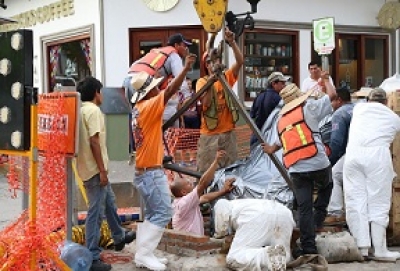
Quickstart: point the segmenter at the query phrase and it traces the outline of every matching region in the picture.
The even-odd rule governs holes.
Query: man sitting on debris
[[[223,199],[219,199],[214,207],[215,235],[217,239],[236,232],[226,259],[227,266],[235,270],[286,270],[286,265],[291,259],[290,247],[291,237],[295,224],[291,211],[284,205],[274,200],[260,199],[238,199],[230,201]]]
[[[225,151],[219,150],[213,162],[206,172],[202,176],[198,184],[195,188],[190,180],[177,178],[171,185],[171,191],[175,198],[173,205],[174,214],[172,220],[172,225],[174,229],[189,232],[200,235],[204,235],[204,228],[202,215],[200,209],[200,204],[212,201],[230,192],[234,188],[233,183],[236,179],[232,178],[226,180],[224,186],[221,190],[202,195],[213,179],[219,163],[226,155]]]

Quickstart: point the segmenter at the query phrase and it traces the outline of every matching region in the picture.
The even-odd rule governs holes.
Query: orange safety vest
[[[282,143],[283,149],[283,161],[286,168],[288,168],[299,161],[305,159],[310,158],[316,155],[318,151],[315,141],[313,137],[313,131],[309,127],[305,121],[304,117],[303,106],[297,106],[296,108],[284,114],[278,122],[278,131],[280,139]]]
[[[129,73],[135,72],[139,72],[143,71],[153,76],[154,76],[159,69],[163,67],[167,59],[171,53],[177,53],[177,51],[174,47],[170,46],[158,48],[153,49],[138,61],[132,64],[129,70]],[[164,78],[163,82],[160,87],[160,89],[164,89],[167,86],[168,82],[167,78],[173,77],[171,73],[168,77]]]

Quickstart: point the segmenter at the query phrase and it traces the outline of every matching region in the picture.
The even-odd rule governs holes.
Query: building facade
[[[120,87],[131,63],[152,48],[164,45],[170,34],[179,32],[192,41],[191,51],[201,56],[205,49],[207,34],[202,28],[192,1],[184,0],[171,1],[171,7],[164,8],[163,4],[150,6],[158,1],[129,0],[6,0],[7,10],[0,10],[0,16],[15,18],[20,23],[13,26],[2,26],[1,31],[11,30],[17,27],[28,28],[34,30],[34,84],[43,92],[49,92],[59,83],[63,84],[66,79],[71,78],[78,80],[84,76],[90,74],[102,80],[105,86]],[[329,57],[330,70],[336,86],[343,86],[355,91],[364,86],[377,86],[386,78],[395,73],[396,54],[399,42],[393,30],[385,30],[378,25],[377,15],[387,0],[339,0],[335,1],[295,0],[261,0],[253,17],[256,27],[252,30],[245,30],[238,41],[246,58],[246,63],[235,90],[248,107],[251,101],[266,84],[266,77],[273,71],[280,71],[289,76],[299,85],[309,75],[307,64],[318,56],[313,49],[313,36],[312,21],[319,18],[334,17],[335,23],[335,49]],[[244,0],[230,0],[228,10],[236,14],[250,11],[250,4]],[[198,61],[189,77],[196,78],[202,75]],[[225,57],[228,63],[233,61],[233,55],[229,54]]]

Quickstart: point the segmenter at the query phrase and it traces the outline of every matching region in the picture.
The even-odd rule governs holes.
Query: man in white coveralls
[[[234,231],[235,235],[226,259],[227,266],[235,270],[266,270],[275,271],[286,270],[286,264],[291,260],[290,248],[290,244],[292,232],[295,225],[291,211],[286,207],[277,201],[264,199],[240,199],[229,201],[225,199],[219,199],[214,207],[215,227],[215,237],[222,237]]]
[[[386,243],[386,230],[389,220],[389,212],[391,204],[392,182],[396,175],[393,169],[391,153],[389,148],[394,139],[396,133],[400,131],[400,117],[386,106],[387,100],[386,92],[381,89],[375,89],[370,92],[367,103],[359,103],[355,105],[349,132],[349,137],[344,164],[344,178],[343,182],[346,208],[346,220],[351,233],[355,238],[360,251],[364,257],[368,257],[368,250],[371,245],[371,238],[374,249],[374,258],[384,260],[395,260],[400,258],[400,253],[388,251]]]

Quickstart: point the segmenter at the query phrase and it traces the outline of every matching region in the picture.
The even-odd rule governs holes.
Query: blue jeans
[[[89,207],[85,224],[85,230],[86,245],[93,255],[93,260],[99,260],[101,249],[99,245],[100,239],[100,228],[105,214],[114,242],[119,243],[123,241],[125,237],[125,232],[121,226],[121,221],[117,213],[117,208],[115,202],[115,195],[109,182],[106,186],[100,186],[100,175],[96,174],[84,183],[85,188],[89,202]]]
[[[146,220],[159,227],[164,228],[169,222],[172,217],[172,211],[170,191],[168,185],[167,177],[162,169],[155,170],[151,170],[147,171],[140,175],[135,174],[134,185],[138,190],[144,202],[145,206],[144,210],[145,214],[144,216]]]

